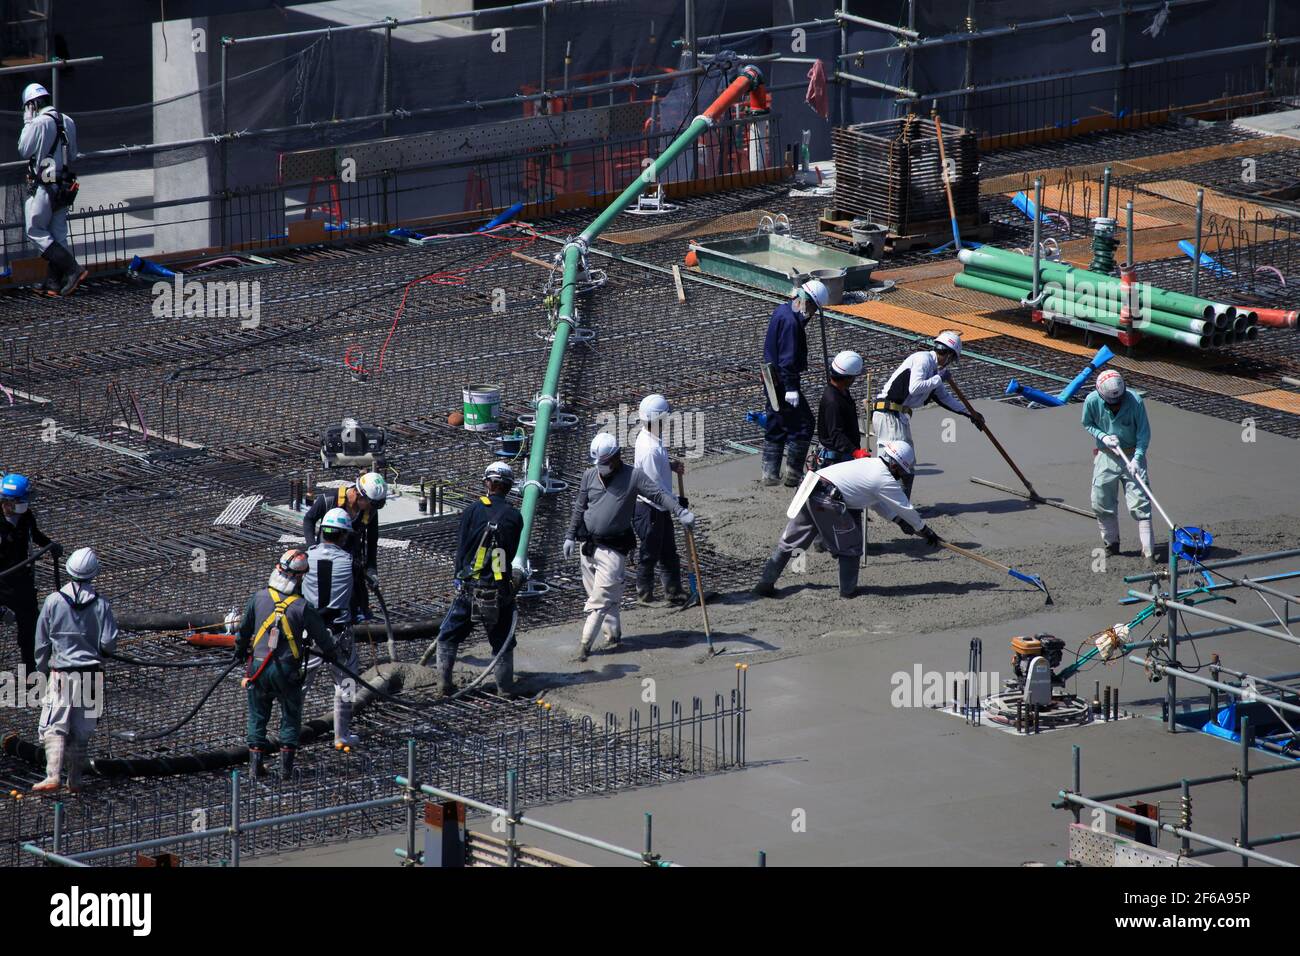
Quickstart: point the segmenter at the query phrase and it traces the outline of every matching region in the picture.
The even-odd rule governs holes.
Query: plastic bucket
[[[499,429],[500,388],[492,385],[471,385],[463,388],[463,413],[465,430],[475,432],[493,432]]]
[[[797,282],[801,284],[811,279],[818,279],[825,285],[828,295],[828,305],[840,304],[843,300],[846,285],[847,269],[842,267],[837,269],[815,269],[797,277]]]

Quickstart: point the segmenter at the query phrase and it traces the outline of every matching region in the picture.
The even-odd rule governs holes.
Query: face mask
[[[270,588],[282,593],[296,593],[298,589],[301,579],[295,576],[289,576],[285,574],[277,567],[272,573],[267,584]]]
[[[22,514],[27,512],[29,506],[27,502],[17,502],[14,506],[14,510],[16,514]]]
[[[606,477],[613,473],[614,469],[614,465],[612,463],[598,464],[598,472],[602,477]]]

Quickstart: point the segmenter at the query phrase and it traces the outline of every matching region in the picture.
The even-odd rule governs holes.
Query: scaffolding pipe
[[[0,76],[44,70],[51,70],[55,75],[60,70],[70,67],[95,63],[103,61],[104,56],[93,56],[66,60],[57,58],[44,62],[0,68]]]
[[[1198,570],[1205,570],[1212,571],[1222,568],[1300,557],[1300,548],[1280,551],[1249,555],[1209,562],[1198,562],[1196,566]],[[1164,571],[1158,571],[1129,576],[1125,576],[1123,580],[1126,584],[1150,582],[1163,575]]]
[[[579,5],[586,0],[530,0],[525,2],[461,12],[431,15],[396,20],[392,18],[359,24],[321,28],[267,35],[231,39],[232,43],[248,44],[262,42],[295,39],[310,36],[330,36],[338,34],[384,28],[418,25],[436,22],[510,13],[570,4]]]
[[[764,77],[757,67],[747,66],[702,114],[697,117],[577,238],[566,242],[562,249],[563,268],[557,324],[540,395],[537,401],[537,416],[521,507],[523,525],[513,565],[526,573],[529,569],[527,551],[542,490],[542,476],[546,461],[546,446],[552,420],[557,412],[559,381],[568,339],[575,322],[575,289],[578,271],[591,244],[620,212],[636,200],[647,184],[656,181],[659,174],[706,131],[717,124],[725,112],[743,96],[760,88]]]
[[[1115,816],[1143,826],[1193,840],[1224,851],[1240,855],[1245,858],[1281,867],[1293,867],[1297,865],[1287,861],[1272,857],[1201,834],[1165,823],[1161,823],[1150,818],[1062,790],[1057,792],[1060,798],[1070,803],[1100,810],[1109,815]]]
[[[1202,607],[1171,600],[1165,595],[1145,593],[1130,589],[1129,594],[1151,602],[1163,609],[1171,609],[1191,614],[1224,624],[1296,645],[1300,645],[1300,638],[1247,622],[1238,620],[1206,610]]]
[[[696,38],[696,44],[705,44],[728,41],[761,35],[782,33],[789,30],[813,28],[825,26],[834,26],[838,21],[837,17],[818,19],[768,27],[756,28],[728,33],[705,36]],[[673,41],[673,47],[684,48],[689,47],[690,40],[677,39]]]
[[[919,98],[914,90],[895,86],[841,71],[833,73],[834,78],[869,86],[897,93],[909,99]]]
[[[1259,702],[1300,716],[1300,707],[1241,687],[1213,680],[1183,669],[1174,667],[1166,663],[1134,654],[1128,656],[1128,660],[1143,667],[1168,676],[1173,675],[1203,686],[1225,692],[1240,698],[1251,698],[1247,702]]]
[[[912,29],[899,26],[850,14],[841,10],[835,12],[836,18],[844,20],[854,24],[898,35],[914,40],[919,39],[919,33]]]

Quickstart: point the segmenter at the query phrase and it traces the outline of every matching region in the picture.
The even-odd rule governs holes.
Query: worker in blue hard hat
[[[18,143],[18,156],[28,161],[27,196],[24,207],[26,235],[47,262],[49,273],[42,288],[48,295],[69,296],[88,275],[72,254],[68,237],[67,217],[79,187],[71,167],[77,156],[77,139],[76,126],[72,119],[54,108],[51,95],[42,84],[32,83],[25,88],[22,95],[24,125]]]
[[[51,541],[38,527],[35,515],[30,509],[31,481],[24,475],[13,473],[0,477],[0,617],[16,625],[21,662],[30,674],[35,670],[34,646],[38,609],[34,565],[27,562],[33,544],[40,548],[51,545]],[[54,544],[55,558],[62,554],[58,546]]]

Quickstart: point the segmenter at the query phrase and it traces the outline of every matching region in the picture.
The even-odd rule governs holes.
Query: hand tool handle
[[[708,617],[703,583],[700,573],[700,567],[692,528],[684,528],[690,560],[694,571],[706,638],[710,651],[714,650]],[[678,492],[680,497],[685,498],[684,477],[683,472],[679,471],[677,475]]]
[[[1123,461],[1129,474],[1139,485],[1154,505],[1172,532],[1176,530],[1176,526],[1170,519],[1166,512],[1152,493],[1149,487],[1133,467],[1133,463],[1123,451],[1122,448],[1116,447],[1114,450]]]
[[[1011,458],[1007,452],[989,428],[986,421],[983,432],[1026,487],[1032,497],[1036,500],[1040,497],[1031,484]],[[975,410],[970,402],[964,394],[955,379],[950,378],[947,384],[971,414],[975,414]]]

